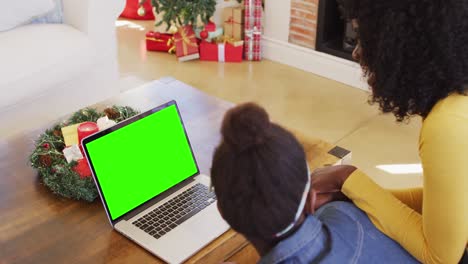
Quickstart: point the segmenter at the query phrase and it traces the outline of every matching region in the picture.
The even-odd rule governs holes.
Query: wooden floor
[[[264,106],[276,121],[305,133],[345,147],[353,151],[353,160],[358,167],[369,174],[374,180],[388,188],[413,187],[422,185],[422,174],[405,171],[405,167],[398,167],[399,171],[386,171],[378,168],[379,165],[400,165],[420,163],[417,145],[421,120],[414,120],[409,124],[397,125],[391,115],[380,116],[375,106],[370,106],[367,102],[369,93],[294,68],[270,61],[223,64],[214,62],[193,61],[179,64],[174,56],[165,53],[145,52],[145,32],[153,28],[153,22],[143,21],[119,20],[118,24],[119,60],[123,83],[122,89],[131,89],[137,84],[167,76],[171,76],[216,97],[235,103],[250,101],[254,101]]]

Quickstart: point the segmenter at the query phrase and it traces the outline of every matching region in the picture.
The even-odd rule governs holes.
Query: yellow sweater
[[[420,189],[402,190],[393,192],[383,189],[362,172],[358,170],[349,177],[342,188],[343,193],[351,199],[360,208],[366,212],[377,228],[396,241],[422,263],[435,263],[454,264],[459,262],[468,244],[468,96],[452,95],[438,103],[424,121],[420,136],[419,150],[424,172],[424,187]]]

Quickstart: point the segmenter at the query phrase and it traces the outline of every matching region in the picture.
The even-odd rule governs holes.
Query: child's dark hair
[[[233,229],[249,238],[263,239],[267,241],[273,241],[274,235],[284,229],[293,221],[303,193],[305,185],[308,179],[305,153],[301,145],[291,133],[278,125],[270,122],[268,115],[264,109],[253,103],[246,103],[230,109],[226,114],[223,121],[221,131],[223,138],[221,143],[216,149],[214,154],[211,172],[212,183],[218,198],[218,206],[225,220],[230,224]]]

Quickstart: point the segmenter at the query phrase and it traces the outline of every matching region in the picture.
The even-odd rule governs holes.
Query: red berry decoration
[[[42,145],[44,149],[49,149],[50,148],[50,144],[49,143],[45,143]]]
[[[204,30],[200,32],[200,36],[203,40],[207,39],[209,35],[208,31]]]
[[[160,32],[156,32],[155,31],[154,36],[156,39],[160,39],[161,37],[161,33]]]

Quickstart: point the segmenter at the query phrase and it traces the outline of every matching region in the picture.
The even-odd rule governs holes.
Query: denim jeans
[[[309,215],[296,232],[276,245],[270,252],[261,259],[259,263],[340,263],[396,263],[400,264],[409,263],[419,263],[397,243],[379,231],[371,222],[365,213],[351,203],[345,202],[334,202],[326,205],[321,208],[313,215]]]

